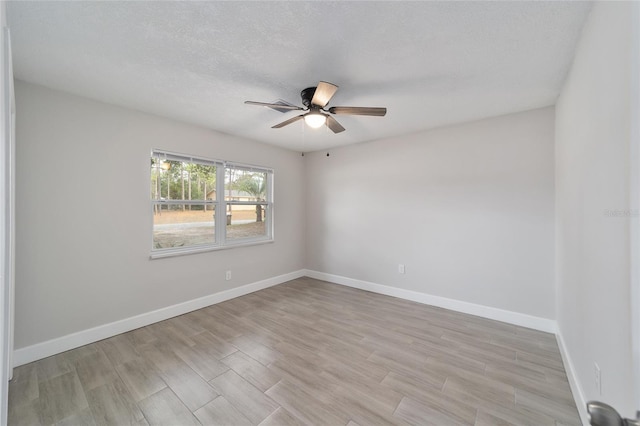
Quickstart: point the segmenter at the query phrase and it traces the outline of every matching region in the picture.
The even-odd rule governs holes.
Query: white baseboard
[[[569,383],[581,420],[584,425],[590,424],[589,417],[586,407],[586,403],[582,389],[577,380],[574,367],[570,356],[566,348],[566,345],[559,329],[556,334],[556,337]]]
[[[139,315],[99,326],[15,350],[13,358],[15,367],[41,359],[72,349],[142,327],[196,310],[283,283],[304,276],[306,271],[299,270],[220,292]]]
[[[389,286],[311,270],[306,270],[305,274],[309,277],[364,290],[438,307],[508,323],[554,334],[557,332],[557,324],[555,320],[548,319],[515,312],[457,300]]]

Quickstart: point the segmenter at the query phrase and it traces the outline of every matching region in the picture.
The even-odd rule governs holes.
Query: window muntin
[[[151,257],[162,257],[223,248],[243,244],[251,244],[272,241],[272,193],[273,172],[269,169],[195,157],[154,150],[151,159],[151,197],[153,216],[153,231]]]

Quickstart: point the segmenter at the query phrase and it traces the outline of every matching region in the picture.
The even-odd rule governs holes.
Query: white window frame
[[[151,221],[151,251],[150,258],[155,259],[169,257],[254,245],[274,242],[273,223],[273,169],[265,167],[213,159],[177,153],[159,149],[153,149],[150,158],[159,158],[166,160],[207,165],[216,167],[216,200],[187,200],[175,199],[167,200],[150,198]],[[175,205],[201,205],[205,204],[214,207],[216,216],[215,225],[215,242],[208,244],[202,244],[184,247],[154,248],[153,233],[153,214],[155,205]],[[227,239],[226,230],[226,213],[229,206],[240,205],[262,205],[265,210],[265,236],[240,238],[231,240]],[[225,201],[225,182],[226,172],[230,168],[261,173],[265,173],[267,178],[265,191],[266,201]],[[147,182],[151,183],[151,171]]]

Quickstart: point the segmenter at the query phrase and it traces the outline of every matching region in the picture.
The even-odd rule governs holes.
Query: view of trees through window
[[[196,246],[218,246],[255,239],[270,238],[270,202],[269,197],[270,171],[253,167],[226,165],[222,162],[198,159],[160,152],[154,152],[151,159],[151,198],[153,206],[153,250],[184,248]],[[216,226],[216,219],[224,221]]]
[[[267,173],[228,166],[225,170],[225,195],[227,220],[226,221],[226,235],[228,240],[265,235],[265,224],[267,184]]]

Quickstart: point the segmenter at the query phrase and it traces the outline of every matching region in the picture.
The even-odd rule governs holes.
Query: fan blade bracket
[[[338,86],[328,82],[320,81],[316,88],[312,99],[311,104],[322,108],[326,106],[334,95],[338,89]]]
[[[354,115],[377,116],[385,116],[387,111],[386,107],[357,107],[339,106],[328,108],[328,110],[331,114],[342,115]]]

